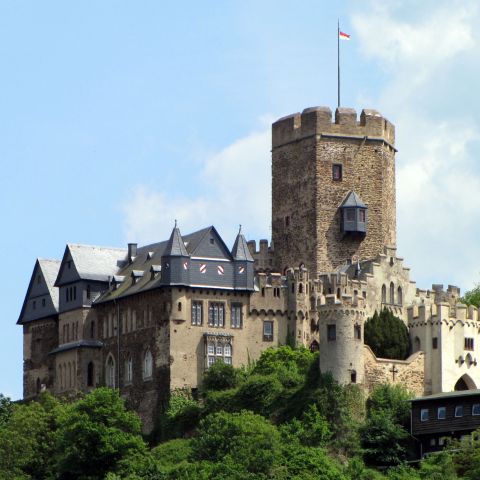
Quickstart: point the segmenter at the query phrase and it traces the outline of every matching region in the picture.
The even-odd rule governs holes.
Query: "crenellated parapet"
[[[273,263],[274,259],[274,255],[273,244],[268,242],[269,241],[265,239],[261,239],[259,242],[259,247],[257,251],[256,240],[251,240],[247,242],[248,248],[250,253],[254,260],[255,271],[266,271],[266,272],[274,270],[274,266]]]
[[[394,147],[395,139],[395,127],[376,110],[368,109],[363,109],[358,120],[356,111],[351,108],[337,108],[333,120],[331,108],[318,106],[304,109],[302,113],[295,113],[279,119],[272,125],[272,144],[273,148],[314,135],[331,136],[346,135],[373,140],[382,141]]]

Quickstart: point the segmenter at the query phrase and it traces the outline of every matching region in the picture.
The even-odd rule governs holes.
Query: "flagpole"
[[[340,39],[339,20],[338,18],[337,25],[337,106],[339,109],[340,105],[340,43],[339,41]]]

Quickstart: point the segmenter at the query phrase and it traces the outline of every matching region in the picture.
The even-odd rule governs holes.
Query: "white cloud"
[[[154,242],[167,238],[171,231],[174,219],[178,220],[182,232],[186,233],[213,224],[228,243],[232,242],[239,223],[243,223],[243,230],[249,238],[270,235],[269,228],[271,212],[270,150],[271,138],[269,116],[262,119],[263,128],[235,141],[222,150],[205,158],[198,174],[198,184],[207,186],[196,195],[192,197],[174,195],[169,191],[158,191],[143,185],[136,185],[124,206],[126,239],[147,243]]]
[[[397,160],[397,216],[399,236],[399,252],[413,268],[413,275],[423,288],[434,282],[456,283],[467,288],[480,279],[480,266],[475,263],[478,250],[475,236],[479,230],[475,222],[476,213],[480,211],[480,201],[477,194],[480,190],[480,175],[473,167],[474,144],[478,137],[478,124],[473,112],[465,109],[446,111],[437,107],[455,95],[459,101],[469,105],[468,94],[458,89],[458,68],[462,61],[479,62],[473,32],[478,20],[478,9],[475,2],[463,2],[459,4],[445,1],[437,2],[422,15],[415,15],[415,10],[408,12],[405,4],[372,0],[369,8],[354,15],[352,21],[359,39],[362,53],[382,66],[389,75],[387,82],[378,94],[377,104],[384,114],[395,118],[397,130],[397,145],[400,150]],[[439,78],[443,86],[435,91]],[[397,11],[403,5],[404,12]],[[445,117],[439,117],[439,110]]]

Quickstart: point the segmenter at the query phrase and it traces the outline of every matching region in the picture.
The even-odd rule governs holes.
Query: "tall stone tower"
[[[313,107],[280,119],[272,125],[272,238],[274,246],[276,268],[294,267],[303,264],[315,275],[321,272],[331,271],[348,260],[358,256],[360,260],[373,257],[382,252],[385,245],[396,246],[395,169],[394,126],[374,110],[362,110],[359,122],[355,110],[346,108],[337,108],[333,123],[331,110],[326,107]]]

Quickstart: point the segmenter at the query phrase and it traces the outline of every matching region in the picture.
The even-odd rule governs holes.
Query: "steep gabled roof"
[[[125,262],[128,251],[124,248],[116,248],[74,244],[67,244],[61,267],[55,283],[57,287],[65,281],[61,278],[65,269],[65,264],[70,257],[76,272],[76,280],[80,279],[87,280],[107,282],[109,277],[117,273]]]
[[[20,324],[58,314],[59,304],[59,300],[58,289],[54,285],[61,263],[59,260],[49,259],[37,259],[32,273],[28,287],[17,323]],[[32,298],[32,294],[37,297],[39,296],[45,298],[46,295],[50,299],[45,306],[40,308],[32,315],[26,312],[28,300]],[[42,283],[40,287],[43,290],[35,294],[34,281],[40,274]]]
[[[234,260],[249,261],[253,262],[254,260],[251,254],[246,240],[244,236],[240,230],[237,236],[231,253],[234,259]]]
[[[350,191],[341,205],[342,208],[355,207],[364,208],[368,208],[361,199],[354,191]]]

